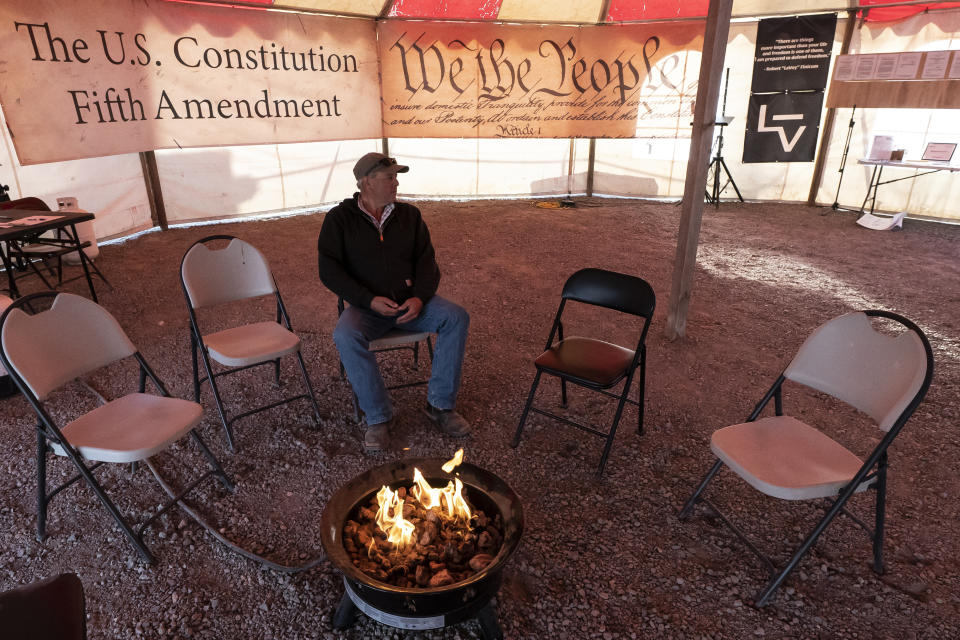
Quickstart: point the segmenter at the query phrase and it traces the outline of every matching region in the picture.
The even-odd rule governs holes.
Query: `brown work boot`
[[[438,429],[443,433],[450,436],[459,438],[466,437],[472,429],[471,425],[460,415],[454,409],[446,410],[435,408],[429,402],[423,412],[434,422]]]
[[[364,435],[364,448],[367,453],[379,453],[384,451],[388,448],[390,440],[389,425],[389,421],[380,423],[367,426]]]

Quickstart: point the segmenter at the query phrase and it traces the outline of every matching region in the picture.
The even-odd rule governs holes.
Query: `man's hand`
[[[418,317],[423,307],[423,302],[417,297],[410,297],[403,304],[398,307],[397,312],[399,313],[403,313],[397,320],[398,323],[402,323],[411,321]]]
[[[375,312],[383,316],[396,316],[403,308],[390,299],[382,296],[375,296],[370,303],[370,309]]]

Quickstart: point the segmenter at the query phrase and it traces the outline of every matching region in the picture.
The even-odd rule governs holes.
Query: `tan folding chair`
[[[200,402],[201,385],[205,380],[209,382],[231,451],[236,450],[232,425],[237,420],[268,409],[303,398],[310,399],[316,422],[320,422],[320,413],[300,350],[300,340],[292,330],[289,316],[266,259],[258,250],[248,243],[229,235],[214,235],[199,240],[188,249],[181,262],[180,276],[191,320],[191,342],[195,401]],[[307,392],[228,417],[216,381],[218,377],[266,364],[273,363],[275,383],[280,384],[280,358],[295,354]],[[273,294],[276,300],[276,320],[262,321],[205,334],[200,329],[196,311],[229,302],[254,298]],[[214,249],[207,245],[217,240],[228,241],[226,248]],[[206,377],[199,377],[198,350],[204,364]],[[229,369],[214,373],[211,358]]]
[[[420,342],[425,342],[431,362],[433,358],[432,332],[416,332],[393,328],[379,338],[369,341],[368,350],[375,353],[408,350],[412,353],[414,370],[419,369]],[[430,380],[422,379],[409,382],[392,384],[385,387],[389,390],[393,390],[427,385]],[[359,403],[356,394],[351,390],[351,395],[355,421],[359,423],[361,419]],[[344,298],[338,297],[338,317],[344,312],[345,308]],[[346,374],[342,361],[339,361],[340,380],[346,380]]]
[[[744,423],[719,429],[712,434],[711,449],[718,458],[679,514],[685,520],[701,500],[769,567],[772,578],[755,600],[756,607],[764,606],[834,518],[842,512],[867,531],[873,542],[874,572],[883,573],[883,538],[885,522],[886,476],[889,446],[925,396],[933,374],[932,350],[925,335],[913,322],[894,313],[873,310],[844,314],[820,326],[805,342]],[[723,465],[763,494],[785,500],[826,499],[828,510],[780,571],[711,501],[700,495]],[[787,380],[835,397],[868,415],[885,434],[865,461],[815,427],[783,413],[782,388]],[[875,524],[873,530],[845,508],[854,493],[876,489]],[[875,330],[870,318],[884,318],[899,324],[901,331],[897,336]],[[775,416],[759,418],[771,398],[775,405]]]
[[[94,302],[74,294],[43,292],[19,298],[0,317],[0,360],[37,415],[38,540],[45,540],[47,508],[52,497],[82,478],[94,492],[143,559],[149,562],[154,558],[142,539],[145,529],[209,476],[216,475],[228,490],[233,491],[232,483],[194,428],[202,418],[202,407],[196,403],[172,397],[111,314]],[[149,517],[134,531],[105,492],[93,473],[105,463],[150,463],[149,458],[167,449],[189,433],[197,444],[212,468]],[[139,391],[105,403],[61,427],[48,410],[45,402],[51,393],[74,379],[132,356],[140,366]],[[47,491],[46,466],[48,452],[69,458],[80,473],[55,489]],[[145,394],[147,377],[153,382],[160,395]],[[49,309],[36,311],[51,300]]]

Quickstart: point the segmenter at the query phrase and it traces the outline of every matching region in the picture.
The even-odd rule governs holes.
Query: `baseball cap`
[[[404,165],[399,165],[394,158],[389,157],[383,154],[375,152],[371,152],[364,155],[358,160],[353,169],[354,176],[358,180],[378,170],[390,169],[398,173],[404,173],[409,171],[409,167]]]

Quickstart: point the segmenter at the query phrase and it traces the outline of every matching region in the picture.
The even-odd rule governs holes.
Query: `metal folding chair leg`
[[[596,474],[599,479],[602,475],[615,438],[617,428],[620,421],[630,388],[632,380],[632,373],[627,377],[622,394],[618,404],[612,426],[610,428]]]
[[[887,466],[887,455],[885,451],[878,460],[877,481],[874,487],[876,491],[875,514],[875,526],[873,534],[873,548],[874,556],[873,569],[875,573],[881,575],[885,572],[883,554],[883,542],[885,523],[886,470]]]
[[[196,429],[191,429],[190,433],[194,440],[200,448],[205,457],[222,483],[225,489],[232,493],[235,489],[235,485],[223,469],[218,459],[213,454],[197,432]]]
[[[685,504],[678,515],[679,520],[685,520],[690,516],[704,489],[723,466],[723,462],[718,459],[704,477],[694,492]]]
[[[536,374],[529,393],[527,401],[522,412],[514,438],[510,446],[515,449],[519,444],[524,425],[530,410],[532,406],[536,390],[539,384],[542,373],[539,369]]]
[[[314,411],[314,416],[316,424],[319,426],[321,418],[320,412],[311,383],[308,376],[304,360],[303,360],[301,352],[298,351],[296,355],[303,380]]]
[[[46,439],[42,431],[42,425],[38,422],[37,429],[37,541],[41,542],[45,540],[46,536],[47,495],[46,494],[46,456],[47,448]]]
[[[200,397],[201,393],[199,376],[198,349],[196,338],[192,331],[190,332],[191,340],[192,364],[194,395],[194,401],[200,404]]]
[[[205,351],[197,345],[207,374],[207,380],[210,386],[227,439],[229,448],[232,453],[236,452],[234,437],[231,422],[227,418],[225,409],[215,379],[209,357]],[[196,400],[199,402],[199,392]]]
[[[645,398],[645,371],[646,349],[644,344],[641,349],[641,355],[639,367],[640,375],[638,406],[638,434],[643,435],[644,410]]]

